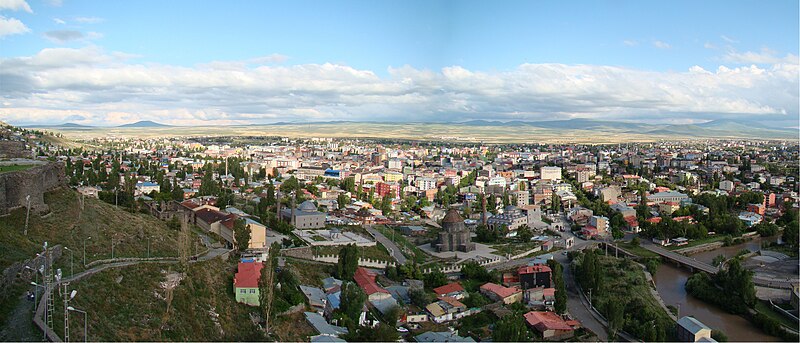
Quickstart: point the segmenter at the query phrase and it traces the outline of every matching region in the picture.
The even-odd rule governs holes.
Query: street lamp
[[[83,240],[83,260],[84,268],[86,265],[86,253],[85,255],[86,240],[90,240],[91,238],[91,236],[89,236],[89,237]]]
[[[82,313],[84,317],[84,342],[87,342],[88,334],[88,324],[87,326],[88,321],[87,312],[79,309],[77,309],[71,306],[68,306],[66,310]]]
[[[38,274],[41,273],[43,274],[44,270],[44,266],[42,266],[37,270],[32,268],[28,266],[25,266],[25,270],[26,269],[33,271],[35,276],[35,280],[32,284],[38,286]],[[36,310],[38,306],[38,288],[34,288],[34,303],[35,307],[34,310]]]

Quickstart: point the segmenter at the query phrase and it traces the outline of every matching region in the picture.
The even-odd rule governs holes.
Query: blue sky
[[[228,1],[46,1],[0,0],[0,63],[13,70],[0,71],[1,115],[12,121],[54,121],[70,118],[86,123],[158,118],[178,123],[208,122],[239,123],[297,120],[428,119],[444,113],[453,118],[533,120],[580,117],[663,122],[685,122],[730,117],[761,116],[780,121],[797,117],[798,1]],[[195,94],[221,89],[229,96],[211,101]],[[620,97],[626,82],[643,92]],[[242,86],[236,82],[255,85],[261,82],[283,85],[270,88]],[[308,88],[291,80],[321,85]],[[562,85],[564,89],[549,89],[546,84]],[[56,60],[70,60],[72,64],[59,64]]]

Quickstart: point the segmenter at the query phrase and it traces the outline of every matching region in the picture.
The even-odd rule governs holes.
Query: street
[[[402,251],[398,248],[394,242],[386,237],[381,233],[377,230],[370,226],[365,226],[366,230],[372,235],[374,236],[376,240],[384,246],[389,252],[392,257],[396,260],[398,264],[402,265],[406,263],[406,257],[402,253]]]

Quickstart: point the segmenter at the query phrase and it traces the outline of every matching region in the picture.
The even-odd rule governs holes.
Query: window
[[[247,290],[245,289],[241,289],[240,292],[242,294],[246,294]]]
[[[256,290],[255,289],[251,289],[250,292],[250,294],[255,294],[256,292]]]

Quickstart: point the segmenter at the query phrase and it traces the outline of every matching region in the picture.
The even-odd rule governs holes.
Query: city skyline
[[[290,4],[271,2],[220,4],[182,2],[119,4],[97,2],[0,0],[0,118],[16,125],[75,123],[94,125],[117,125],[147,119],[171,125],[213,125],[316,121],[393,121],[540,120],[582,118],[660,123],[697,123],[718,119],[757,120],[784,127],[798,127],[798,4],[792,1],[671,3],[603,2],[511,2],[500,4],[473,2],[294,2]]]

